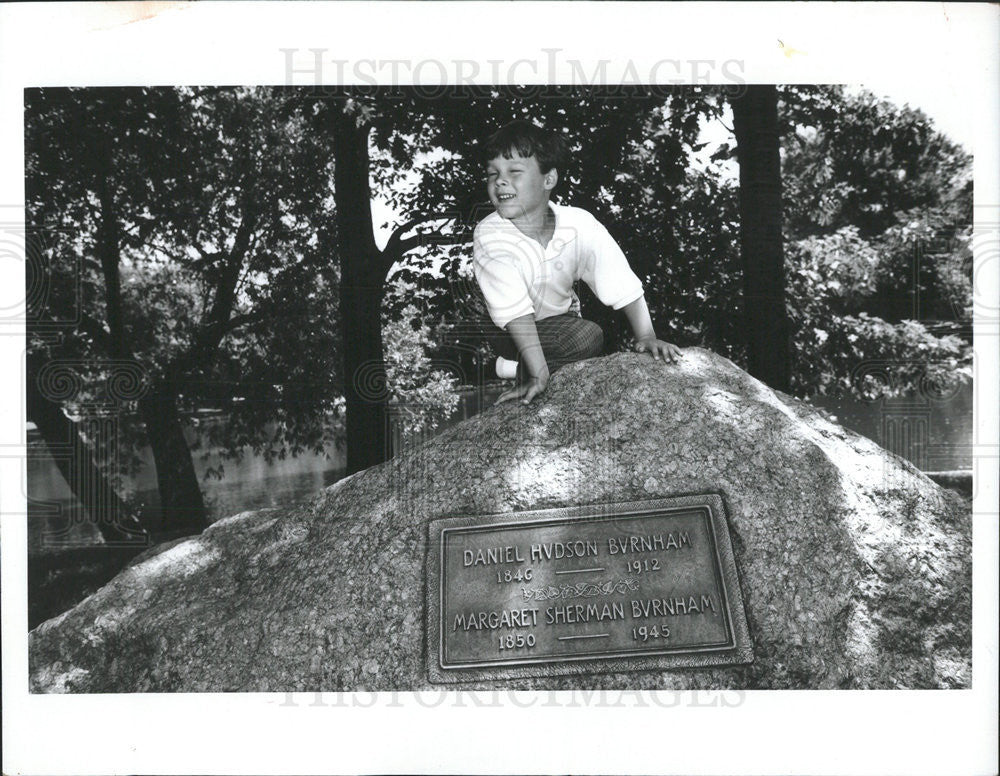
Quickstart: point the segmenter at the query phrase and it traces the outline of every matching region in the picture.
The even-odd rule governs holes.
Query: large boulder
[[[723,495],[756,659],[747,666],[612,673],[483,682],[459,687],[683,689],[969,687],[971,678],[971,550],[969,505],[870,440],[849,432],[809,405],[773,391],[720,356],[690,348],[677,365],[662,364],[645,355],[620,354],[567,366],[554,375],[544,396],[528,407],[513,403],[496,406],[392,460],[334,484],[307,506],[244,513],[218,522],[197,537],[155,549],[74,608],[30,633],[30,685],[35,692],[414,690],[428,688],[425,621],[427,522],[446,515],[472,515],[702,493]]]

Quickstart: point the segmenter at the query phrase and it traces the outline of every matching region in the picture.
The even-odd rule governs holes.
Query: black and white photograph
[[[790,33],[827,20],[847,57],[854,15],[912,26],[912,41],[964,46],[969,73],[943,55],[901,75],[916,54],[899,40],[871,74],[838,60],[822,35],[778,36],[764,24],[705,43],[705,57],[673,26],[663,47],[643,24],[723,24],[717,4],[368,3],[187,3],[66,4],[54,33],[104,64],[4,62],[4,152],[5,360],[3,518],[4,708],[59,723],[63,744],[4,717],[5,773],[190,772],[982,772],[995,769],[998,263],[997,99],[975,102],[997,78],[997,50],[981,43],[1000,23],[997,7],[974,4],[944,20],[931,4],[821,6],[789,23]],[[858,750],[822,761],[805,731],[775,760],[753,747],[776,721],[803,732],[812,713]],[[537,758],[482,754],[505,725],[550,726],[576,747],[569,755],[552,741]],[[48,18],[38,4],[0,6],[4,41],[21,29],[35,41]],[[678,737],[591,757],[601,727],[616,739],[667,725]],[[247,14],[229,55],[184,44],[182,30],[207,45],[239,6]],[[937,723],[968,737],[964,756],[949,762],[926,736]],[[714,738],[707,725],[756,750],[747,763],[727,752],[697,758]],[[775,21],[787,4],[743,4],[737,14]],[[288,757],[262,737],[287,728],[300,744]],[[208,726],[239,735],[208,755]],[[573,42],[601,23],[608,49]],[[462,46],[462,21],[475,21],[476,54]],[[105,746],[108,713],[126,723]],[[348,32],[364,22],[369,46]]]

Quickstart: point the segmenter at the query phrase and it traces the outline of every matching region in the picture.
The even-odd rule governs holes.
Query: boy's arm
[[[539,339],[533,313],[510,320],[506,328],[517,348],[521,359],[529,377],[527,381],[505,392],[497,399],[497,403],[520,398],[525,405],[529,403],[546,389],[549,377],[549,371]]]
[[[674,363],[681,352],[671,344],[657,339],[642,290],[642,283],[632,270],[620,247],[604,226],[590,215],[581,228],[582,240],[589,252],[586,263],[592,268],[592,280],[587,281],[597,296],[605,305],[624,310],[637,341],[637,350],[650,352],[655,359]],[[624,305],[620,304],[625,298],[634,300]]]
[[[649,351],[655,358],[674,363],[681,354],[676,346],[658,339],[654,331],[647,304],[643,295],[627,305],[623,309],[628,319],[637,343],[637,351]]]

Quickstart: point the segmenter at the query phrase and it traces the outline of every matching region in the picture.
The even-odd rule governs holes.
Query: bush
[[[427,356],[427,349],[432,343],[430,327],[418,317],[418,311],[413,305],[403,308],[400,317],[383,324],[383,333],[389,401],[389,412],[396,421],[398,431],[404,440],[433,431],[453,414],[459,404],[458,380],[446,371],[435,368],[435,363]]]
[[[788,305],[792,328],[793,390],[800,394],[838,395],[849,392],[868,400],[923,390],[948,392],[971,378],[971,346],[956,336],[935,337],[924,325],[911,319],[892,324],[865,311],[885,276],[891,257],[858,235],[858,229],[850,225],[824,237],[809,237],[790,244],[786,253],[786,270],[789,290]]]

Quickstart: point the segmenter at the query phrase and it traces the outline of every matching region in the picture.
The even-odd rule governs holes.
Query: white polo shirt
[[[618,310],[644,295],[642,283],[631,269],[621,249],[605,228],[588,212],[579,208],[549,203],[555,215],[555,229],[549,244],[543,249],[539,242],[521,233],[513,223],[494,212],[479,222],[474,233],[474,272],[484,296],[490,316],[498,327],[505,328],[511,320],[532,313],[537,321],[568,312],[573,298],[572,288],[575,281],[583,279],[603,304]]]

